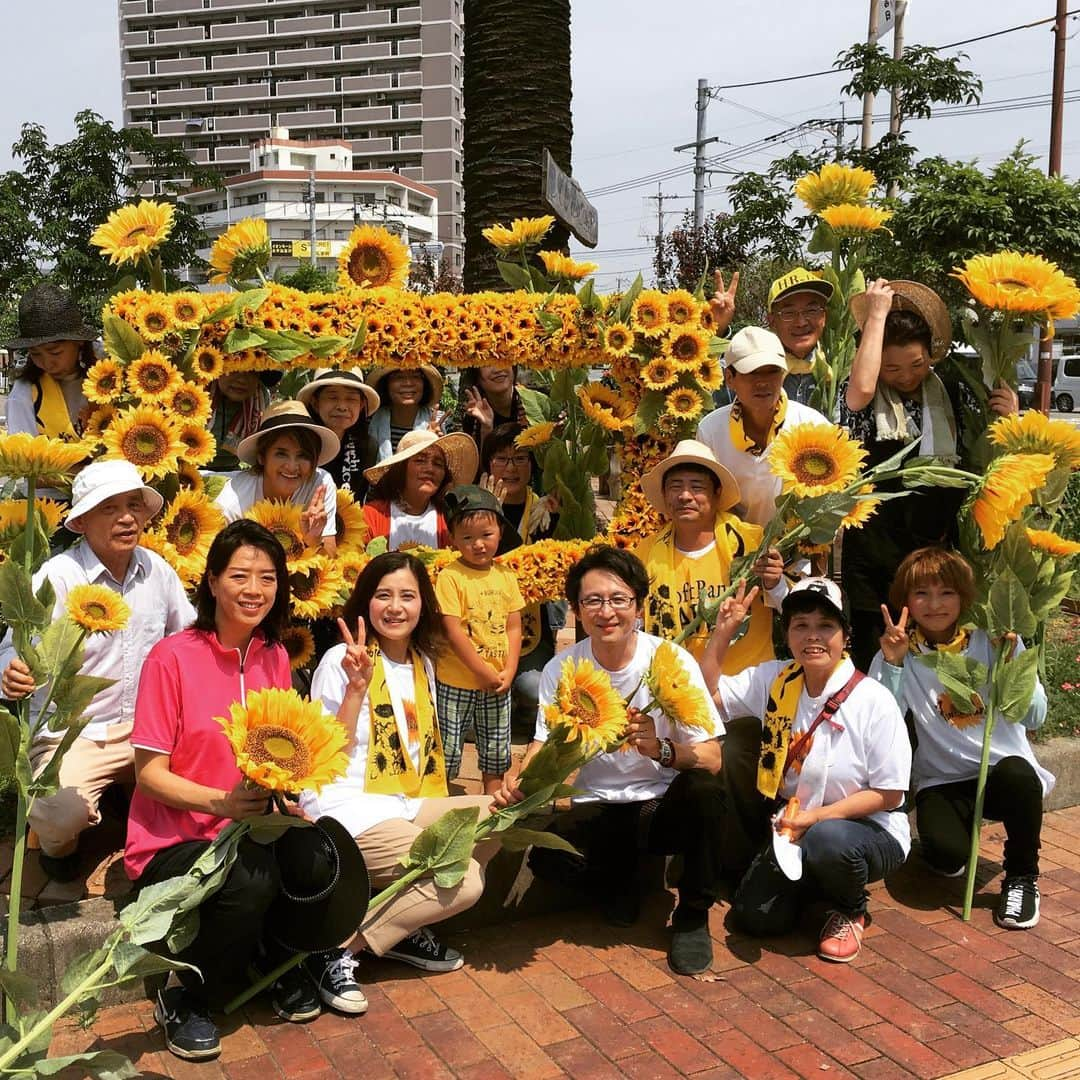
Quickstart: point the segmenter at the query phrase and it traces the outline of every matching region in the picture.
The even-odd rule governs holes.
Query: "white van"
[[[1051,395],[1053,407],[1062,412],[1072,412],[1080,402],[1080,352],[1069,352],[1064,354],[1059,362],[1057,375],[1052,386]]]

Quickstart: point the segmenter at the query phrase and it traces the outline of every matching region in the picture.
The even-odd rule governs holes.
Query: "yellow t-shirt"
[[[443,614],[458,617],[467,636],[483,659],[498,673],[505,665],[508,648],[506,628],[509,614],[524,609],[524,602],[514,574],[502,567],[494,565],[486,570],[476,570],[455,560],[438,574],[435,592]],[[440,683],[466,689],[478,689],[475,676],[450,648],[438,657],[435,675]]]

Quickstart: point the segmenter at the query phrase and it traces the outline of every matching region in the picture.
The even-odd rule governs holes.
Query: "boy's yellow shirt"
[[[441,570],[436,581],[435,590],[442,614],[458,617],[467,636],[485,662],[497,673],[505,666],[508,649],[506,626],[510,613],[521,611],[525,606],[515,575],[501,566],[493,565],[484,571],[468,567],[458,560]],[[465,665],[453,650],[449,648],[438,657],[435,674],[440,683],[465,689],[479,689],[475,675]]]

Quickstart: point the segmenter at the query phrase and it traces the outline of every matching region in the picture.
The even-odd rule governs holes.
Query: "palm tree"
[[[541,200],[541,152],[546,146],[560,167],[570,173],[572,132],[570,48],[570,0],[464,0],[464,215],[465,237],[464,284],[467,291],[505,287],[495,265],[493,251],[480,234],[490,224],[549,213]],[[545,243],[548,249],[565,248],[569,234],[558,222]]]

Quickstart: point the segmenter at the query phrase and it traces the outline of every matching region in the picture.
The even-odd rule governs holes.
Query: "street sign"
[[[557,165],[549,151],[545,147],[542,158],[542,198],[547,205],[580,242],[588,247],[596,247],[598,240],[598,212],[587,199],[579,184]]]

